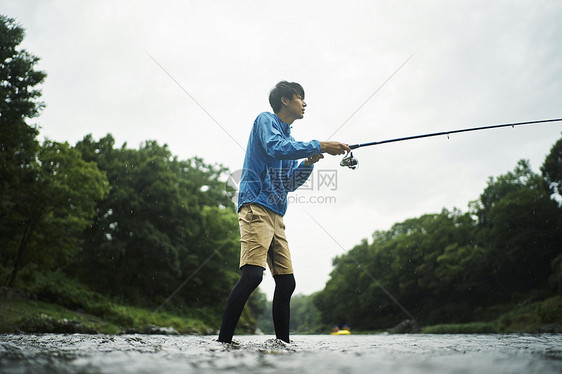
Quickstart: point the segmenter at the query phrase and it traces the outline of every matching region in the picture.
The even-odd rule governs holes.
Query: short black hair
[[[270,91],[269,98],[269,102],[274,112],[274,113],[278,113],[282,107],[282,103],[281,99],[284,97],[290,99],[295,95],[300,96],[303,100],[305,96],[304,90],[301,85],[295,82],[281,81]]]

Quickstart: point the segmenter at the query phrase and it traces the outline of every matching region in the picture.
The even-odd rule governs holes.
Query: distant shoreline
[[[29,294],[24,290],[2,287],[0,294],[0,333],[63,333],[106,334],[149,334],[172,335],[217,335],[217,331],[201,320],[196,318],[176,315],[164,312],[154,313],[150,310],[136,307],[113,305],[116,315],[108,316],[105,311],[97,315],[78,310],[71,310],[60,305],[38,300],[36,295]],[[523,306],[503,315],[492,321],[479,321],[463,323],[448,323],[425,326],[417,326],[408,321],[404,321],[390,329],[371,331],[351,330],[352,335],[383,334],[500,334],[523,333],[529,334],[562,333],[562,317],[557,313],[562,303],[562,296],[555,296],[548,299]],[[295,332],[291,335],[317,335],[330,334],[327,330],[311,332]],[[248,330],[239,333],[249,334]]]

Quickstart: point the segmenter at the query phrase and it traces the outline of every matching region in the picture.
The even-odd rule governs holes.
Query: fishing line
[[[526,125],[549,123],[562,121],[561,117],[556,119],[550,119],[530,121],[500,124],[454,130],[431,133],[411,136],[386,140],[355,144],[348,146],[351,150],[363,147],[378,145],[395,142],[411,140],[430,137],[446,135],[448,139],[451,134],[467,132],[483,130],[506,127],[512,127]],[[348,167],[354,170],[358,165],[358,160],[354,157],[352,152],[348,152],[344,157],[340,163],[341,166]]]

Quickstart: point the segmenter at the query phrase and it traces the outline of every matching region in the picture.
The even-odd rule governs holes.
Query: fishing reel
[[[355,158],[354,157],[352,152],[348,152],[341,161],[339,166],[348,167],[353,170],[357,168],[358,166],[358,160]]]

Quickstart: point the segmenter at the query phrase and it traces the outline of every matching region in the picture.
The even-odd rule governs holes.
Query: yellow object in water
[[[349,335],[352,333],[348,330],[338,330],[340,331],[332,332],[331,331],[330,335]]]

